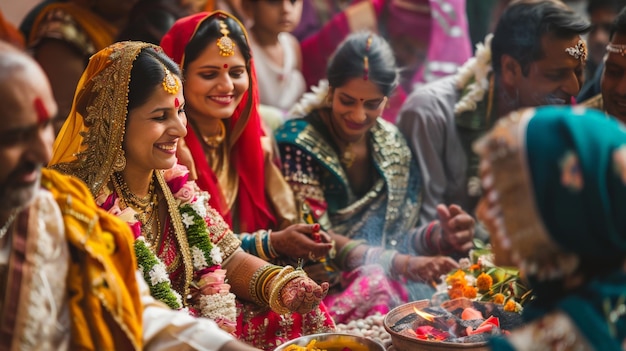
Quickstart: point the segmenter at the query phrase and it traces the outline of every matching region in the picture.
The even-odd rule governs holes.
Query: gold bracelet
[[[253,274],[248,288],[250,296],[254,302],[262,307],[263,303],[258,295],[257,288],[256,288],[259,283],[260,277],[269,269],[270,269],[274,266],[269,264],[259,267]]]
[[[277,313],[282,314],[290,313],[290,309],[283,305],[281,297],[281,292],[288,282],[296,278],[301,277],[306,277],[306,271],[299,269],[290,272],[285,275],[279,275],[275,280],[275,284],[273,284],[270,296],[270,305],[271,309]]]
[[[268,246],[269,254],[272,259],[278,258],[279,256],[279,255],[273,247],[271,241],[271,237],[272,231],[270,228],[268,231]]]
[[[280,270],[278,269],[279,270],[274,270],[269,273],[266,279],[265,279],[261,288],[262,289],[261,294],[267,306],[269,306],[270,294],[270,286],[269,282],[277,275]]]
[[[278,284],[282,282],[282,278],[296,269],[290,266],[285,266],[277,275],[273,280],[270,288],[269,301],[270,308],[276,312],[282,311],[287,308],[281,305],[278,300],[280,299],[279,295],[281,286]],[[280,313],[282,314],[287,313],[288,312]]]
[[[256,295],[260,301],[262,306],[269,306],[269,298],[265,292],[265,287],[267,286],[267,282],[278,273],[282,269],[279,266],[269,265],[269,268],[264,271],[259,277],[255,286],[255,291]]]
[[[270,261],[268,257],[265,253],[263,249],[262,240],[262,232],[264,231],[258,231],[254,234],[255,238],[255,245],[258,256],[262,259],[266,261]]]
[[[241,245],[241,241],[230,231],[216,244],[222,252],[223,261],[227,261],[228,257],[234,253]]]

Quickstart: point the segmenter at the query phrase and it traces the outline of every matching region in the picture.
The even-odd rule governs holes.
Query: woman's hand
[[[312,310],[318,306],[327,293],[330,285],[326,282],[319,285],[309,278],[305,276],[295,278],[286,283],[282,289],[280,295],[281,301],[284,306],[291,311],[303,314]]]
[[[287,257],[297,259],[301,258],[314,260],[326,256],[329,251],[332,247],[330,236],[326,233],[320,230],[319,224],[294,224],[281,231],[272,231],[270,240],[273,248],[281,257]]]
[[[447,274],[452,270],[459,267],[457,262],[451,258],[446,256],[407,256],[408,258],[405,257],[405,267],[398,272],[397,268],[396,271],[408,279],[414,281],[430,282],[432,281],[439,282],[441,275]]]
[[[475,220],[458,205],[452,205],[448,206],[441,204],[437,206],[437,211],[441,228],[439,241],[441,241],[440,248],[464,253],[471,249],[473,246]]]

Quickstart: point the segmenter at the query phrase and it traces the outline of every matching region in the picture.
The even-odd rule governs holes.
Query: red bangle
[[[451,247],[447,248],[449,249],[444,249],[442,243],[444,241],[443,237],[443,233],[442,233],[437,243],[437,247],[439,254],[449,254],[452,252]],[[449,244],[447,245],[450,246]]]
[[[436,252],[436,248],[432,247],[432,243],[431,236],[432,238],[433,229],[437,223],[437,221],[431,221],[426,230],[425,236],[425,240],[426,248],[430,253],[434,253]]]

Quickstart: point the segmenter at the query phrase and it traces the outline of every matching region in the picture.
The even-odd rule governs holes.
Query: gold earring
[[[326,95],[325,100],[324,100],[327,107],[333,106],[332,105],[332,96],[330,93]]]
[[[126,165],[126,160],[123,152],[119,155],[118,155],[113,165],[113,170],[117,172],[120,172],[124,170]]]

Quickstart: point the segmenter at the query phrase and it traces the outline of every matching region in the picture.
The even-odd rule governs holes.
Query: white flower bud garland
[[[454,111],[456,116],[468,111],[474,111],[477,107],[477,103],[483,100],[485,94],[489,88],[489,76],[492,71],[491,58],[491,41],[494,34],[488,34],[485,39],[484,44],[478,43],[476,47],[477,49],[474,57],[470,58],[459,70],[457,74],[457,88],[462,90],[462,95],[460,100],[455,104]]]

